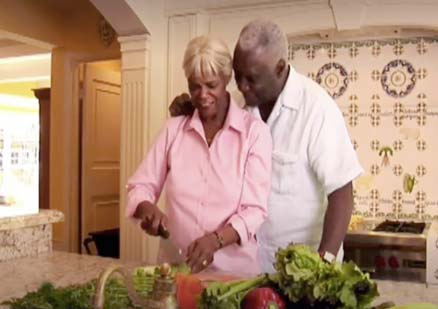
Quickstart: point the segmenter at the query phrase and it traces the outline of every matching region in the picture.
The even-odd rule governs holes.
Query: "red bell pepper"
[[[285,309],[286,305],[284,300],[273,288],[267,287],[263,287],[254,289],[248,293],[245,297],[243,301],[243,309]]]

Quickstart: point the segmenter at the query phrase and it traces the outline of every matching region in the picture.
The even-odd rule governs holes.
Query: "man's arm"
[[[345,236],[351,218],[353,207],[352,182],[349,183],[331,193],[328,197],[328,207],[325,215],[321,242],[318,251],[323,255],[326,251],[335,255],[336,255]]]

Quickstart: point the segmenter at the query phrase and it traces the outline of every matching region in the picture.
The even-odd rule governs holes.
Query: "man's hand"
[[[184,93],[174,98],[170,106],[169,107],[169,111],[172,117],[179,116],[184,115],[182,116],[187,116],[192,115],[194,111],[194,107],[192,104],[190,97],[187,93]]]
[[[213,261],[214,257],[214,253],[218,250],[220,246],[215,235],[213,234],[208,234],[199,238],[192,242],[188,248],[187,253],[187,263],[191,269],[192,272],[196,273],[206,268]]]
[[[145,201],[138,205],[134,217],[140,220],[141,222],[140,224],[142,229],[148,234],[154,236],[160,236],[164,238],[169,238],[169,233],[167,227],[167,216],[155,205]]]
[[[347,231],[353,209],[353,205],[352,182],[349,182],[344,186],[331,193],[328,197],[328,205],[325,216],[324,221],[322,239],[318,251],[320,255],[324,255],[326,251],[336,256],[338,252]]]

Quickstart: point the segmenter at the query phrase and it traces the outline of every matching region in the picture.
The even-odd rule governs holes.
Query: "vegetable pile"
[[[178,304],[180,308],[191,309],[196,307],[200,309],[273,309],[296,308],[346,308],[371,308],[371,303],[378,294],[376,284],[353,263],[333,264],[325,263],[316,252],[303,245],[291,245],[286,248],[277,250],[274,274],[265,274],[254,278],[224,282],[214,281],[204,288],[198,277],[190,274],[186,265],[171,269],[176,279]],[[92,308],[91,300],[96,291],[96,280],[89,283],[61,288],[56,288],[50,283],[43,284],[38,291],[29,293],[21,299],[13,299],[2,304],[14,309],[40,308],[49,309],[59,309],[70,308],[85,309]],[[110,278],[105,287],[105,301],[104,308],[109,309],[135,308],[128,296],[128,292],[122,280],[117,278]],[[135,269],[133,280],[135,291],[143,297],[149,297],[152,291],[156,276],[158,267],[148,267]]]
[[[199,302],[199,308],[219,309],[223,308],[232,309],[238,309],[245,301],[245,296],[254,289],[262,287],[270,287],[276,290],[286,298],[287,302],[291,305],[295,304],[299,308],[370,308],[373,300],[378,294],[376,284],[370,280],[369,275],[363,273],[354,263],[332,264],[325,263],[316,252],[311,251],[306,245],[291,245],[286,248],[278,250],[275,263],[276,273],[269,275],[263,275],[253,279],[223,283],[215,282],[204,289]],[[280,302],[276,302],[277,308],[281,308]]]
[[[19,299],[14,299],[1,303],[1,305],[6,305],[13,309],[64,309],[68,308],[81,309],[87,309],[92,308],[92,297],[94,296],[96,288],[96,279],[85,284],[76,285],[60,288],[56,288],[50,283],[45,283],[35,292],[31,292]],[[127,289],[123,282],[120,278],[110,278],[105,286],[104,297],[105,301],[104,308],[109,309],[118,309],[135,308],[129,298]],[[158,269],[158,267],[140,267],[135,269],[133,276],[134,290],[143,297],[148,297],[152,291]],[[172,273],[187,272],[187,267],[178,267],[172,268]]]

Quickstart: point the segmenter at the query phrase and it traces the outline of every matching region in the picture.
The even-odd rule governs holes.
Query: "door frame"
[[[76,234],[78,238],[79,253],[84,253],[83,240],[88,236],[84,232],[83,204],[84,202],[84,188],[83,184],[84,180],[84,167],[85,169],[84,160],[83,145],[86,145],[84,138],[84,118],[86,99],[87,96],[86,91],[92,91],[92,89],[86,90],[87,84],[86,77],[87,79],[87,65],[93,65],[93,63],[105,61],[121,61],[120,57],[119,59],[108,59],[104,60],[83,62],[78,65],[78,97],[77,99],[79,111],[79,123],[78,132],[79,130],[78,159],[79,163],[78,170],[78,211],[78,231]],[[120,84],[112,84],[105,81],[103,84],[120,87],[120,105],[121,103],[121,67],[118,73],[120,76]],[[119,208],[120,206],[120,191],[119,193]],[[117,187],[119,188],[120,178]],[[113,74],[116,71],[112,71]]]
[[[70,177],[67,185],[69,189],[67,198],[68,204],[64,206],[65,214],[64,236],[62,240],[54,240],[54,250],[64,250],[70,252],[81,253],[82,248],[81,235],[81,201],[82,151],[82,102],[83,98],[82,83],[84,79],[84,63],[91,62],[121,59],[121,54],[108,56],[88,55],[70,53],[68,56],[67,66],[72,70],[68,79],[71,83],[69,85],[71,92],[67,90],[64,98],[71,103],[70,113],[68,115],[69,125],[71,129],[69,138],[72,141],[69,149],[70,153],[70,160],[65,167],[67,173]]]

